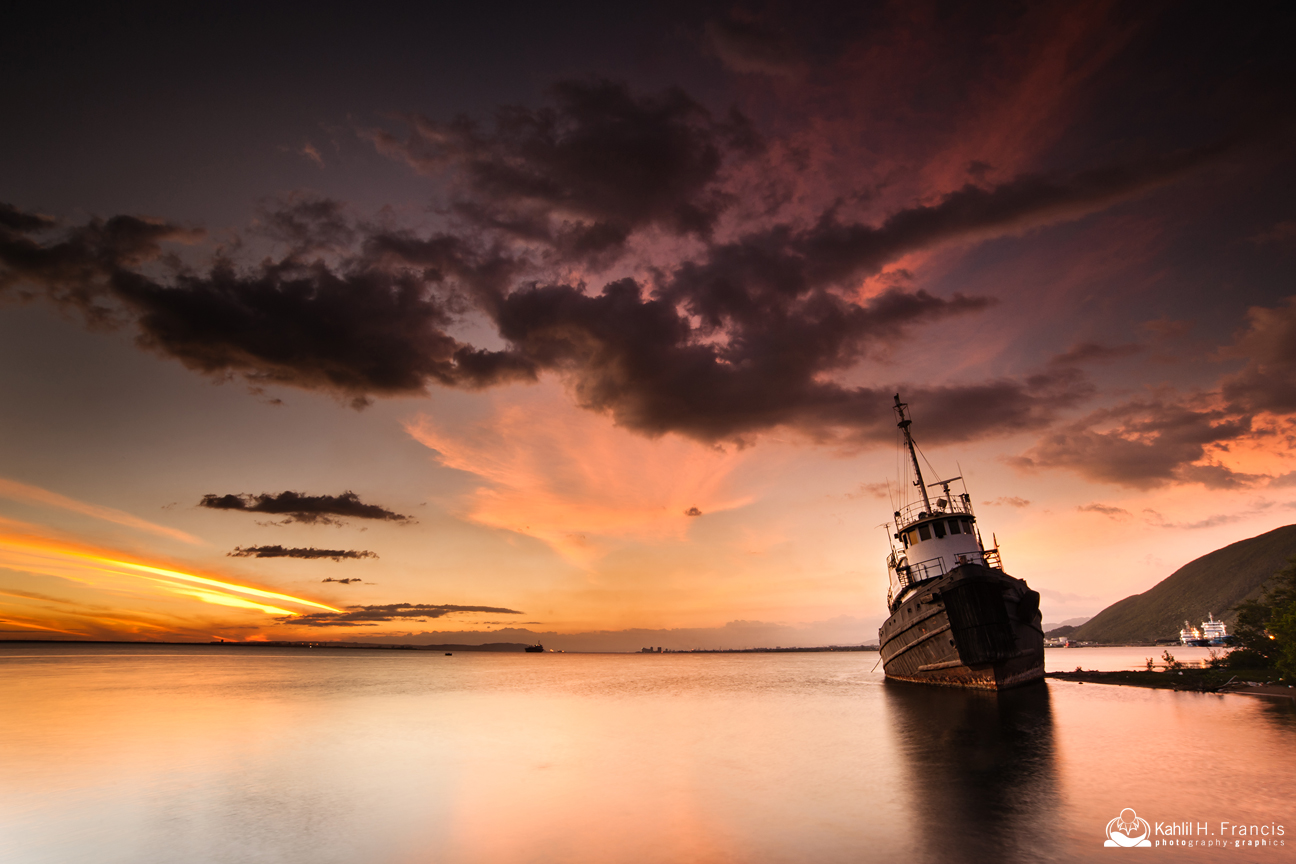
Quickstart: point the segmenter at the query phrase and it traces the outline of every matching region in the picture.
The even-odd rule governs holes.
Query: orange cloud
[[[6,631],[0,630],[0,632],[23,632],[29,630],[34,630],[46,632],[60,633],[68,635],[85,635],[76,631],[72,631],[63,629],[40,625],[24,619],[18,618],[0,618],[0,625],[8,625],[21,628],[21,631]]]
[[[422,414],[404,425],[408,434],[436,452],[441,464],[479,476],[487,483],[474,493],[468,515],[474,522],[539,538],[573,562],[587,564],[605,552],[609,540],[683,540],[696,516],[739,507],[753,500],[728,490],[730,473],[746,458],[746,451],[714,448],[672,436],[649,440],[611,425],[606,417],[579,410],[558,394],[540,387],[513,394],[514,402],[498,407],[490,419],[468,428],[451,429]]]
[[[186,604],[161,612],[148,608],[160,600],[196,600],[206,604],[250,610],[276,616],[297,615],[301,606],[335,612],[341,610],[312,600],[143,561],[117,550],[98,548],[36,534],[22,523],[0,519],[0,566],[21,573],[54,577],[117,595],[111,606],[95,606],[76,600],[66,600],[28,591],[6,590],[4,594],[22,601],[17,611],[6,601],[6,615],[10,622],[23,627],[81,634],[85,631],[172,632],[189,630],[182,620],[194,610]],[[122,594],[132,599],[122,603]]]

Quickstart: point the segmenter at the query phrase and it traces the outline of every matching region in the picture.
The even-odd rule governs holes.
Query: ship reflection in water
[[[891,726],[895,729],[913,812],[925,814],[931,825],[918,834],[927,861],[1050,860],[1049,850],[1058,847],[1059,801],[1052,709],[1048,687],[1035,686],[998,693],[950,688],[936,688],[903,682],[888,682],[884,688]]]

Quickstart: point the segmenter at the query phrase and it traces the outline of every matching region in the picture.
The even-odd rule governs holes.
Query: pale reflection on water
[[[303,862],[631,862],[1088,861],[1123,853],[1101,848],[1107,821],[1128,806],[1148,819],[1282,823],[1296,840],[1296,714],[1288,702],[1058,683],[996,696],[884,683],[873,654],[688,655],[506,655],[418,652],[146,647],[0,648],[0,862]],[[1290,861],[1296,846],[1276,849],[1140,849],[1143,858]]]

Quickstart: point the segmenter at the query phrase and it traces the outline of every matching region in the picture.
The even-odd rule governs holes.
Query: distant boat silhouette
[[[525,647],[525,652],[530,653],[544,653],[544,648],[539,642],[534,645]]]

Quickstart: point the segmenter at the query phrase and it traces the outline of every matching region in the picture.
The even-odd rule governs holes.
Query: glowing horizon
[[[190,598],[206,604],[252,610],[275,616],[298,616],[303,612],[249,599],[256,598],[331,612],[342,612],[339,608],[305,598],[167,567],[143,563],[115,550],[88,548],[82,545],[31,534],[20,534],[0,531],[0,566],[11,570],[55,577],[81,583],[95,589],[125,592],[136,595],[160,595],[172,598]],[[0,594],[18,598],[41,596],[0,590]],[[68,632],[72,631],[29,623],[24,626]],[[146,590],[149,585],[155,586],[160,592]],[[165,630],[165,624],[155,625]]]

